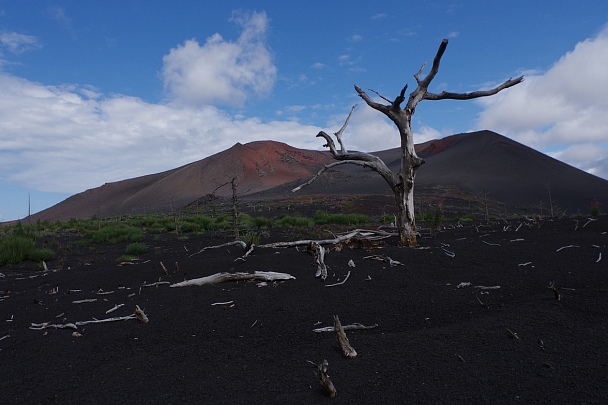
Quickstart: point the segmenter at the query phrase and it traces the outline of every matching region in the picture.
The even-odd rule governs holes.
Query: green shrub
[[[87,237],[95,243],[104,243],[116,244],[122,242],[139,242],[144,239],[144,234],[142,230],[138,228],[126,224],[118,223],[111,224],[106,224],[97,230],[87,232]]]
[[[312,219],[303,217],[298,213],[294,214],[296,215],[290,216],[285,214],[281,216],[281,217],[277,222],[278,226],[288,227],[311,226],[315,223]]]
[[[314,214],[314,223],[317,225],[333,224],[352,225],[364,225],[370,222],[369,217],[363,214],[329,214],[324,211],[318,211]]]
[[[36,248],[34,240],[26,236],[20,235],[9,235],[0,239],[0,265],[21,263],[26,260],[36,260],[34,261],[50,260],[54,257],[54,253],[50,248],[40,249]]]
[[[135,242],[126,246],[125,251],[126,255],[136,256],[147,253],[148,251],[148,247],[145,243],[141,242]]]

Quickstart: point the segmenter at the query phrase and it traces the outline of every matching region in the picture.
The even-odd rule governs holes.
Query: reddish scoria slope
[[[106,184],[102,186],[79,193],[52,207],[33,215],[31,219],[54,220],[67,220],[71,218],[86,218],[94,215],[105,216],[125,214],[164,212],[181,208],[200,197],[213,192],[217,195],[231,195],[231,186],[217,187],[237,177],[239,195],[262,191],[287,182],[310,177],[324,165],[332,160],[328,153],[317,151],[297,149],[283,143],[272,141],[256,141],[244,145],[237,143],[231,148],[196,162],[169,171]]]

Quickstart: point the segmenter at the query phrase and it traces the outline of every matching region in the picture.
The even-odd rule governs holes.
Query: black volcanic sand
[[[153,247],[136,265],[118,266],[116,260],[125,246],[107,247],[93,254],[87,244],[72,248],[68,257],[48,263],[51,271],[39,272],[22,268],[1,268],[0,287],[0,401],[5,404],[76,403],[334,404],[461,403],[547,403],[608,404],[608,217],[594,221],[567,219],[539,222],[482,225],[469,223],[419,239],[420,249],[396,248],[394,238],[379,246],[351,243],[325,257],[331,273],[325,283],[314,277],[313,258],[303,249],[259,248],[243,262],[240,247],[213,249],[188,257],[203,247],[228,241],[217,235],[190,236],[186,241],[171,235],[146,241]],[[142,284],[160,281],[176,282],[224,271],[258,271],[288,272],[297,278],[264,288],[248,282],[229,282],[208,286],[176,288],[165,286],[142,288]],[[354,360],[342,357],[333,333],[314,333],[313,328],[332,325],[332,315],[338,314],[343,324],[379,325],[375,329],[346,332],[358,355]],[[130,315],[138,304],[151,319],[146,325],[135,320],[80,326],[76,338],[69,329],[31,330],[31,322],[63,323]],[[313,362],[329,361],[329,374],[339,394],[329,399],[316,378]],[[271,231],[261,242],[296,239],[297,231]],[[380,261],[363,258],[371,254],[384,254],[406,265],[392,267]],[[344,284],[329,288],[324,285],[342,281],[349,270],[352,274]],[[548,285],[553,281],[562,299],[558,301]],[[76,304],[72,301],[97,297],[97,302]],[[171,273],[165,277],[160,266],[161,260]],[[106,315],[118,303],[126,306]],[[232,300],[234,305],[212,305]],[[112,294],[97,295],[99,288]]]

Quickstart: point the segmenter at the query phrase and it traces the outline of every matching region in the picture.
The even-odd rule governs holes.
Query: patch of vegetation
[[[141,242],[134,242],[126,246],[125,251],[126,254],[134,256],[138,256],[144,254],[148,252],[148,247],[145,243]]]
[[[86,237],[95,243],[105,243],[116,244],[122,242],[141,242],[144,237],[144,232],[139,228],[123,223],[111,223],[102,225],[98,230],[95,230],[86,232]]]
[[[350,225],[365,225],[371,222],[368,216],[363,214],[328,214],[327,212],[319,210],[315,212],[314,219],[314,224],[319,225],[333,224]]]
[[[54,252],[48,248],[37,248],[35,241],[31,238],[24,235],[15,234],[6,236],[0,239],[0,265],[11,264],[17,264],[27,260],[42,261],[46,261],[51,260],[54,256]]]
[[[298,213],[291,215],[284,214],[274,223],[278,226],[285,227],[295,227],[312,226],[315,222],[309,218],[303,217]]]
[[[601,208],[602,204],[596,199],[592,201],[592,202],[589,209],[589,212],[591,216],[596,217],[600,215],[601,213]]]

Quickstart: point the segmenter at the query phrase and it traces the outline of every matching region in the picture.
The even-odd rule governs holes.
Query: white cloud
[[[37,37],[18,33],[10,31],[4,31],[0,33],[0,45],[12,53],[18,54],[27,51],[37,49],[41,47],[41,45]]]
[[[524,82],[495,96],[478,100],[484,108],[477,123],[477,128],[493,130],[539,150],[561,150],[560,158],[572,165],[593,172],[601,177],[608,178],[608,172],[605,159],[603,165],[590,165],[598,160],[580,153],[574,153],[575,150],[588,150],[588,145],[593,145],[603,156],[608,154],[608,92],[608,27],[595,37],[578,43],[572,51],[567,53],[545,73],[535,72],[525,78]],[[571,145],[569,149],[565,149],[565,145]],[[581,144],[586,146],[578,149]]]
[[[319,149],[321,145],[315,136],[320,128],[288,121],[284,122],[277,121],[263,122],[259,119],[230,116],[213,106],[186,107],[173,104],[150,104],[138,98],[119,95],[105,98],[89,87],[67,86],[48,86],[0,73],[0,183],[24,185],[32,189],[51,192],[74,193],[109,182],[153,173],[178,167],[226,149],[238,142],[244,143],[256,140],[274,139],[299,147]]]
[[[202,47],[195,39],[188,40],[170,51],[163,59],[164,64],[162,73],[166,91],[174,101],[185,105],[218,103],[241,106],[250,94],[263,95],[269,92],[273,87],[277,70],[272,61],[272,54],[265,42],[268,25],[268,18],[264,12],[247,15],[236,15],[232,20],[242,27],[242,31],[236,42],[225,41],[218,32],[207,39]]]

